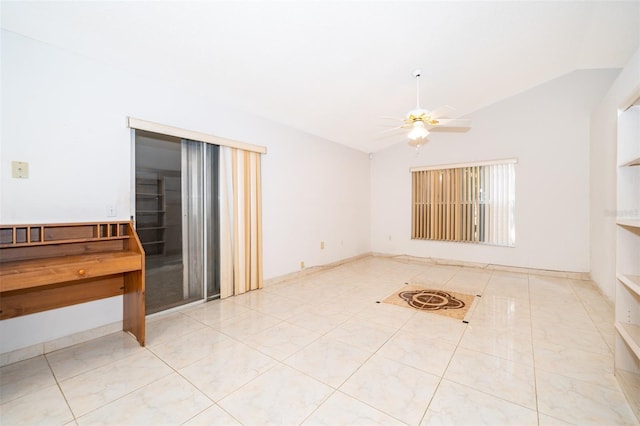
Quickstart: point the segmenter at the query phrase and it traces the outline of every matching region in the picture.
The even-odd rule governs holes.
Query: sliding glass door
[[[136,170],[135,203],[136,228],[146,253],[146,313],[153,313],[192,302],[219,296],[219,237],[218,202],[218,146],[200,142],[184,140],[148,132],[136,131],[135,142],[135,166]]]
[[[185,269],[184,284],[184,294],[194,294],[198,291],[204,291],[204,298],[214,298],[220,296],[219,273],[219,223],[218,192],[218,169],[219,147],[215,145],[189,140],[182,140],[182,167],[183,203],[182,207],[184,224],[183,245],[186,249],[184,254],[185,260],[199,267]]]

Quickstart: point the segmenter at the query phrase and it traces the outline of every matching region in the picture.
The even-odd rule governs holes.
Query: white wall
[[[296,271],[303,260],[307,266],[325,263],[369,252],[369,161],[367,155],[284,126],[216,104],[197,95],[175,90],[170,83],[155,80],[153,76],[131,74],[4,30],[2,36],[2,140],[0,144],[0,223],[44,223],[113,220],[127,220],[130,216],[131,137],[125,118],[130,116],[265,146],[268,152],[263,158],[264,276],[268,278]],[[113,299],[88,303],[94,320],[86,322],[84,308],[70,307],[55,311],[55,321],[43,313],[0,321],[0,353],[120,320],[123,311],[113,308]],[[10,178],[10,164],[12,160],[29,162],[30,178],[23,180]],[[116,205],[118,217],[106,218],[106,205]],[[320,241],[325,241],[325,250],[319,250]],[[24,331],[39,328],[38,334]]]
[[[468,116],[472,121],[472,129],[466,133],[431,134],[429,143],[421,149],[418,156],[404,142],[374,155],[371,168],[372,207],[372,251],[380,252],[565,271],[589,272],[589,117],[592,109],[611,84],[619,70],[593,70],[574,72],[482,109]],[[411,194],[410,167],[499,159],[517,157],[516,174],[516,248],[510,248],[471,244],[410,240]]]
[[[369,240],[370,225],[369,216],[370,209],[369,188],[369,162],[367,154],[309,137],[303,138],[293,132],[277,142],[278,150],[270,148],[263,160],[263,205],[265,277],[274,277],[299,269],[302,261],[306,267],[328,263],[370,251]],[[320,241],[324,241],[324,249],[320,249]]]
[[[591,133],[590,144],[590,219],[589,230],[591,238],[590,252],[591,272],[592,279],[596,282],[606,296],[613,301],[615,297],[615,280],[616,237],[615,220],[617,207],[616,202],[617,142],[618,109],[623,107],[640,94],[640,48],[634,54],[604,97],[594,110],[590,122]]]

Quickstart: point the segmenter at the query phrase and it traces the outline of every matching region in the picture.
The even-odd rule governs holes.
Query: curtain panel
[[[261,203],[261,160],[260,153],[247,151],[241,149],[221,146],[220,151],[220,258],[220,297],[224,298],[245,293],[251,290],[262,288],[263,282]]]

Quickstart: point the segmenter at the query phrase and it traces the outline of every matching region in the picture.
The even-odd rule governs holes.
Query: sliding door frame
[[[177,137],[177,138],[191,140],[222,146],[241,149],[247,151],[266,154],[266,147],[233,140],[195,131],[189,130],[130,117],[128,117],[128,127],[132,129],[141,130]]]
[[[212,171],[207,168],[207,157],[212,153],[207,145],[216,145],[220,147],[229,147],[262,154],[266,153],[266,147],[233,140],[195,131],[180,128],[131,117],[127,117],[127,125],[130,129],[131,145],[131,175],[132,189],[130,195],[131,219],[135,221],[136,207],[136,191],[135,184],[136,162],[136,130],[140,130],[163,135],[172,136],[184,140],[189,140],[203,143],[203,153],[201,162],[204,191],[212,192],[214,197],[219,198],[219,177],[213,178]],[[219,238],[219,212],[210,204],[210,200],[205,199],[202,204],[203,215],[208,211],[213,213],[212,220],[216,221],[217,230],[208,229],[206,223],[211,221],[205,221],[202,236],[204,242],[202,274],[203,278],[202,299],[191,304],[201,303],[210,299],[219,297],[221,292],[220,285],[220,275],[215,276],[215,270],[220,270],[220,263],[219,252],[215,265],[209,265],[207,261],[210,243],[209,238]],[[216,162],[220,162],[220,151],[218,148],[213,155]],[[221,250],[219,242],[214,246],[219,250]],[[181,305],[178,309],[187,305]]]

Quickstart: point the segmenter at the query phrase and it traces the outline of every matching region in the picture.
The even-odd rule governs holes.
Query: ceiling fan
[[[413,71],[413,75],[416,79],[416,107],[408,112],[404,119],[400,119],[404,123],[394,129],[410,129],[408,135],[409,141],[409,145],[417,149],[421,146],[428,142],[427,137],[431,130],[442,128],[452,128],[467,129],[471,126],[471,121],[466,119],[450,119],[445,117],[454,111],[454,108],[447,106],[440,107],[430,111],[420,107],[420,101],[419,80],[421,76],[421,69]]]

